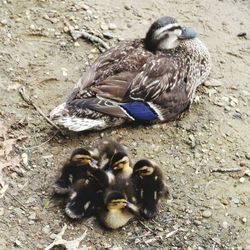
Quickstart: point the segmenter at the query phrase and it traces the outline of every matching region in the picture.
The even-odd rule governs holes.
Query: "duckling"
[[[66,214],[71,218],[76,219],[87,217],[95,213],[96,207],[101,207],[100,203],[102,199],[104,190],[108,187],[111,182],[113,181],[107,173],[101,169],[96,169],[92,168],[87,171],[88,178],[79,180],[73,185],[70,197],[65,209]]]
[[[93,145],[95,155],[99,158],[99,162],[98,164],[100,168],[108,168],[109,164],[111,159],[115,153],[120,152],[126,154],[128,154],[127,149],[125,146],[114,140],[110,139],[102,139],[104,140],[99,140]]]
[[[129,179],[133,172],[133,168],[131,166],[131,162],[127,154],[127,153],[122,152],[118,152],[113,155],[109,162],[104,168],[107,172],[109,172],[113,173],[116,178],[119,179]]]
[[[193,28],[182,25],[173,17],[165,16],[156,20],[150,27],[144,38],[119,42],[121,43],[102,54],[82,76],[76,84],[71,94],[66,101],[54,109],[50,114],[51,119],[55,120],[60,124],[72,131],[99,130],[120,125],[126,123],[145,123],[166,122],[179,118],[183,112],[187,110],[191,105],[193,101],[197,87],[203,83],[209,75],[211,68],[211,60],[209,52],[206,47],[198,37],[198,33]]]
[[[132,178],[135,188],[137,195],[138,202],[140,205],[140,211],[143,217],[147,218],[147,219],[151,218],[156,215],[157,209],[157,205],[160,198],[164,197],[168,197],[169,193],[168,189],[164,181],[162,172],[158,166],[154,162],[147,160],[139,160],[134,166],[133,171]]]
[[[125,194],[119,191],[113,190],[111,190],[105,194],[104,199],[103,207],[98,211],[98,217],[101,224],[110,229],[116,229],[121,227],[128,223],[128,221],[137,215],[139,211],[139,208],[134,204],[128,201],[128,200]]]
[[[55,193],[61,194],[65,194],[69,192],[72,184],[76,182],[78,180],[82,178],[86,178],[86,173],[88,169],[92,168],[96,168],[95,164],[93,164],[94,159],[92,156],[90,151],[83,148],[76,148],[72,153],[70,157],[66,162],[63,167],[61,171],[62,172],[60,178],[55,182],[53,186]]]
[[[99,166],[104,170],[115,175],[117,179],[118,178],[126,178],[126,179],[130,177],[133,171],[132,169],[132,165],[128,155],[128,151],[126,147],[123,145],[114,140],[106,139],[105,140],[101,140],[97,142],[94,146],[94,147],[97,152],[95,152],[96,155],[99,159]]]

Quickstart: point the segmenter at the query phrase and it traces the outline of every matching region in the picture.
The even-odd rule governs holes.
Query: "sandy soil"
[[[53,241],[53,234],[58,233],[66,222],[68,226],[64,238],[69,239],[77,238],[87,229],[87,235],[83,242],[91,249],[224,249],[250,249],[250,193],[249,182],[250,150],[249,116],[250,92],[250,51],[249,34],[240,38],[237,34],[250,31],[250,1],[215,0],[137,1],[122,0],[115,4],[110,0],[79,1],[75,0],[64,1],[50,0],[0,0],[0,82],[1,96],[0,100],[1,166],[6,165],[2,172],[3,179],[0,183],[8,188],[0,200],[0,249],[43,249]],[[196,102],[181,120],[166,124],[150,126],[125,127],[85,134],[68,133],[66,138],[57,133],[33,107],[24,102],[17,90],[23,85],[33,102],[47,114],[66,97],[86,66],[98,56],[98,49],[92,44],[82,39],[74,42],[68,33],[64,32],[66,22],[99,35],[109,31],[114,36],[108,43],[113,44],[119,39],[142,37],[152,21],[163,15],[173,15],[183,23],[196,27],[211,52],[214,65],[206,86],[202,86],[197,93]],[[103,230],[94,218],[77,222],[68,221],[63,211],[64,201],[53,197],[50,188],[64,160],[75,147],[92,143],[103,136],[118,139],[130,148],[134,159],[145,157],[151,158],[161,164],[172,194],[170,200],[162,202],[158,216],[153,220],[143,222],[133,221],[122,229],[112,232]],[[241,172],[210,172],[216,168],[240,168]]]

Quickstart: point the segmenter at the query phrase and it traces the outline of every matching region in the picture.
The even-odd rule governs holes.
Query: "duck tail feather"
[[[65,111],[66,103],[67,102],[65,102],[61,104],[55,108],[50,112],[50,119],[54,119],[59,117],[62,116],[63,112]]]
[[[86,118],[74,117],[69,116],[65,116],[58,119],[58,123],[62,124],[65,127],[72,131],[78,132],[88,130],[98,130],[102,129],[106,127],[106,122],[103,120],[98,120]]]

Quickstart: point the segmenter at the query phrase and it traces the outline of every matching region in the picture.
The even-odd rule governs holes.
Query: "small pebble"
[[[0,216],[4,215],[4,208],[2,207],[0,207]]]
[[[67,69],[65,68],[61,68],[63,76],[66,77],[67,77],[68,73],[67,74]],[[47,156],[42,156],[45,157]],[[46,157],[45,159],[47,159]]]
[[[15,245],[18,247],[21,247],[21,243],[17,238],[15,241]]]
[[[224,205],[228,205],[228,200],[226,199],[221,199],[221,203]]]
[[[27,153],[23,153],[21,156],[22,158],[22,162],[24,166],[28,166],[28,157]]]
[[[31,24],[30,27],[31,30],[35,30],[36,29],[34,24]]]
[[[65,41],[61,41],[60,40],[59,45],[63,47],[67,45]]]
[[[109,249],[111,250],[122,250],[122,247],[114,246]]]
[[[235,204],[239,204],[240,202],[240,201],[237,197],[233,197],[232,200],[233,203]]]
[[[222,227],[225,229],[227,229],[229,225],[227,221],[223,221],[222,223]]]
[[[48,235],[50,232],[50,227],[51,226],[47,225],[42,228],[42,232]]]
[[[103,32],[103,36],[108,39],[112,39],[114,37],[112,33],[107,31],[108,32]]]
[[[101,24],[100,28],[103,30],[108,30],[108,26],[105,24]]]
[[[5,20],[1,20],[1,24],[4,25],[6,25],[8,23],[7,20],[3,19]]]
[[[50,235],[50,239],[54,240],[55,239],[57,235],[53,233]]]
[[[245,178],[243,177],[242,177],[239,179],[240,183],[244,183],[245,182]]]
[[[123,7],[127,10],[130,10],[131,8],[131,6],[127,5],[126,5]]]
[[[115,30],[117,28],[116,24],[112,23],[110,23],[108,27],[110,30]]]
[[[66,33],[69,31],[69,27],[68,26],[64,26],[63,31],[64,29],[65,34]]]
[[[211,81],[213,82],[207,80],[207,81],[204,82],[204,86],[209,87],[217,87],[222,86],[222,83],[216,80]]]
[[[245,155],[246,159],[250,160],[250,153],[246,153]]]
[[[229,97],[225,97],[225,96],[221,98],[221,101],[225,102],[229,102]]]
[[[35,220],[36,218],[36,213],[35,212],[31,212],[29,217],[27,217],[31,220]]]
[[[202,223],[202,222],[198,220],[194,220],[194,224],[197,226],[201,225]]]
[[[212,213],[210,210],[206,210],[204,211],[203,211],[202,215],[204,218],[208,218],[211,217]]]
[[[248,222],[247,221],[247,219],[248,218],[245,217],[241,218],[241,221],[244,223]]]
[[[89,59],[93,59],[94,58],[93,54],[89,54],[88,57]]]
[[[74,42],[74,46],[77,47],[81,46],[80,45],[78,42]]]

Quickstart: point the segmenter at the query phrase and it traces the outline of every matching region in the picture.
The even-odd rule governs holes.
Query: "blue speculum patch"
[[[139,101],[133,101],[135,102],[131,102],[120,104],[120,105],[125,111],[137,121],[142,122],[149,122],[158,119],[157,113],[149,106],[149,104]]]

